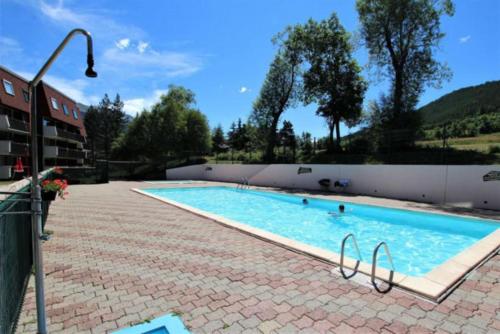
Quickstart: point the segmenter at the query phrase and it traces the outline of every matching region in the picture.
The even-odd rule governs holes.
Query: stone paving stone
[[[275,321],[273,320],[269,320],[271,321],[265,321],[261,323],[258,327],[258,330],[262,332],[263,333],[272,333],[276,329],[281,327],[281,325]]]
[[[384,295],[370,288],[331,274],[332,266],[220,225],[211,221],[130,191],[134,187],[158,187],[136,182],[112,182],[104,185],[77,185],[69,187],[71,194],[67,200],[53,202],[46,226],[54,231],[53,239],[43,244],[45,264],[48,325],[51,333],[108,333],[145,319],[176,311],[193,333],[257,333],[261,332],[292,333],[427,333],[500,333],[500,291],[498,287],[500,272],[500,256],[495,256],[475,271],[446,299],[437,306],[395,289]],[[36,333],[35,305],[33,283],[31,278],[19,323],[17,333]]]

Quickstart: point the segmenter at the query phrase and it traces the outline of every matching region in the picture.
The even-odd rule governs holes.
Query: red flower
[[[45,191],[50,192],[55,192],[59,195],[58,196],[64,199],[64,196],[68,194],[65,190],[68,187],[67,180],[63,179],[55,179],[53,180],[45,180],[41,182],[42,189]]]
[[[63,169],[61,167],[55,166],[53,169],[53,173],[57,174],[61,174],[63,173]]]

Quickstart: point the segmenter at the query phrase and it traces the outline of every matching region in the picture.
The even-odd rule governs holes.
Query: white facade
[[[320,190],[319,180],[325,178],[330,179],[332,185],[329,190],[336,191],[332,183],[342,178],[351,180],[351,185],[344,190],[345,193],[375,196],[456,206],[500,210],[500,180],[484,181],[483,176],[491,171],[500,171],[500,165],[481,165],[459,166],[433,165],[320,165],[292,164],[278,165],[204,164],[166,170],[166,177],[170,180],[204,180],[228,182],[240,182],[243,177],[248,179],[251,185]],[[299,167],[311,168],[311,173],[298,174]]]

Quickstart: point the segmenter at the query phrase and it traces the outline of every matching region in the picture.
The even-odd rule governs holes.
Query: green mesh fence
[[[30,202],[14,202],[6,201],[0,203],[0,334],[10,333],[14,332],[22,305],[28,281],[31,273],[33,261],[32,254],[31,215],[6,215],[5,212],[30,211]],[[42,205],[43,217],[43,226],[45,224],[48,213],[49,203],[44,201]],[[12,195],[8,199],[26,198],[30,196]],[[23,192],[29,191],[28,187],[21,190]]]

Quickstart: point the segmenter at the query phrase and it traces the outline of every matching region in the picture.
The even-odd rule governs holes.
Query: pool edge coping
[[[418,277],[404,274],[394,271],[393,281],[394,285],[434,301],[439,301],[440,297],[444,296],[471,271],[479,264],[497,251],[500,246],[500,229],[497,229],[467,248],[433,269],[424,276]],[[211,213],[168,199],[157,196],[137,188],[131,188],[132,191],[165,203],[218,223],[226,227],[236,229],[249,235],[299,253],[307,255],[336,266],[340,265],[340,254],[303,243],[257,228]],[[381,267],[377,267],[376,279],[387,281],[385,277],[389,277],[390,271]],[[371,275],[371,264],[360,262],[358,271],[369,276]],[[356,260],[346,256],[344,262],[345,268],[354,268]]]

